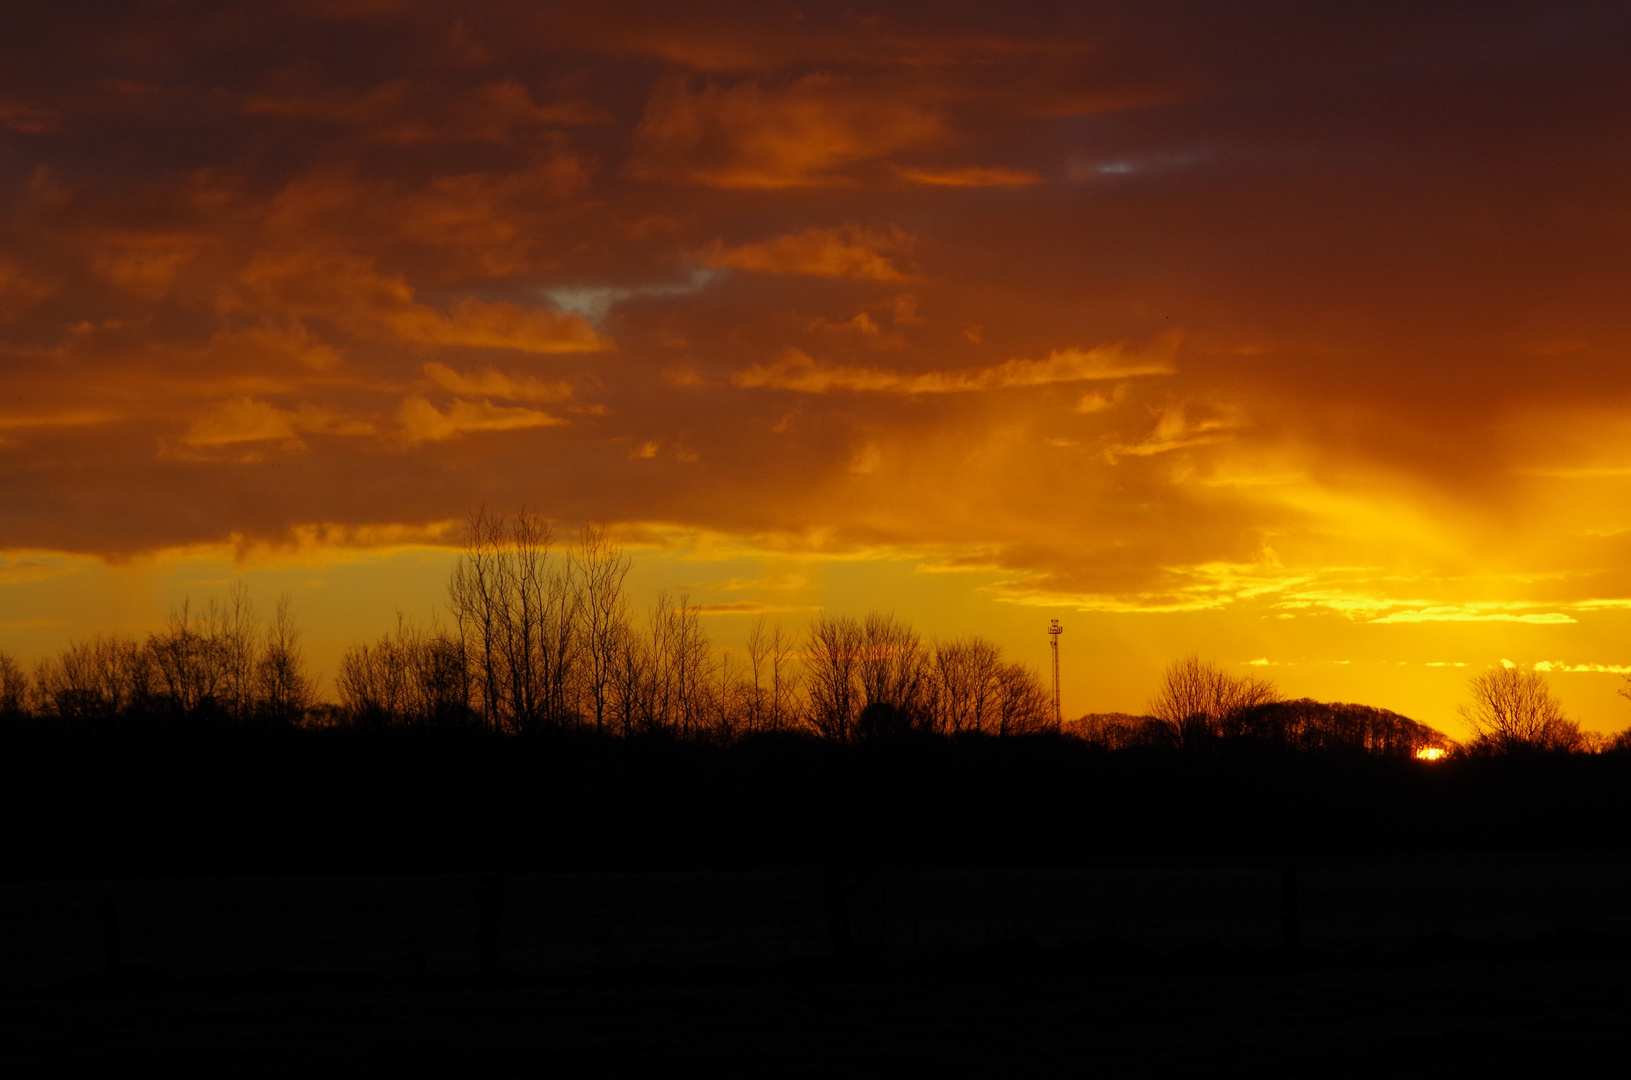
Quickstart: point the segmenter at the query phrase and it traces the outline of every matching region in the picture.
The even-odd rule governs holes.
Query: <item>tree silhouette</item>
[[[14,720],[23,716],[27,710],[28,680],[20,665],[7,653],[0,651],[0,720]]]
[[[1473,704],[1458,706],[1458,712],[1474,731],[1474,739],[1469,748],[1472,752],[1506,754],[1529,751],[1556,752],[1577,750],[1583,742],[1579,725],[1564,716],[1561,704],[1551,692],[1547,678],[1544,673],[1503,666],[1479,673],[1468,682]]]
[[[1231,676],[1215,665],[1192,654],[1168,665],[1149,711],[1153,716],[1171,727],[1179,746],[1191,750],[1212,736],[1238,734],[1240,717],[1251,708],[1278,700],[1278,692],[1271,682],[1254,678]]]

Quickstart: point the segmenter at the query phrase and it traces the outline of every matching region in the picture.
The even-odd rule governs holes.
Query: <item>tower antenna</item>
[[[1052,708],[1056,731],[1062,729],[1059,663],[1059,637],[1063,632],[1063,628],[1057,619],[1052,619],[1049,626],[1050,646],[1052,654]]]

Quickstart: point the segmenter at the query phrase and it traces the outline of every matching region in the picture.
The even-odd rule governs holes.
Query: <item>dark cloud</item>
[[[665,523],[744,536],[821,536],[826,545],[960,545],[1015,575],[1009,592],[1166,610],[1300,588],[1365,591],[1331,567],[1476,563],[1584,573],[1611,556],[1557,534],[1518,533],[1500,524],[1543,509],[1574,531],[1630,528],[1611,514],[1564,510],[1587,472],[1601,488],[1631,466],[1621,441],[1631,396],[1631,231],[1624,5],[1296,4],[884,5],[871,15],[767,6],[353,3],[12,5],[0,64],[0,545],[116,555],[237,536],[280,542],[314,526],[422,526],[486,503],[535,505],[564,520]]]

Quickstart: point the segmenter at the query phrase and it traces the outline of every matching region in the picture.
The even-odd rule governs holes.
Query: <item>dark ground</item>
[[[430,1073],[477,1076],[699,1069],[779,1075],[960,1074],[1443,1075],[1468,1071],[1541,1075],[1623,1074],[1631,1013],[1631,860],[1615,852],[1426,855],[1305,858],[1299,872],[1300,953],[1283,953],[1281,861],[1252,856],[1127,858],[1061,868],[916,869],[879,873],[860,889],[857,918],[879,941],[875,964],[834,963],[824,876],[814,872],[509,874],[504,880],[496,978],[483,978],[478,967],[481,880],[472,874],[16,881],[0,885],[0,991],[7,1076],[96,1070],[243,1075]],[[120,968],[110,973],[110,913]]]

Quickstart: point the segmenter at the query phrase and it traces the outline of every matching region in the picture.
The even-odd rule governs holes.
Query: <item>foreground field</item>
[[[693,1063],[795,1073],[1084,1069],[1097,1063],[1113,1074],[1177,1067],[1292,1075],[1440,1073],[1453,1062],[1545,1070],[1569,1061],[1577,1071],[1611,1049],[1628,1016],[1631,862],[1618,855],[1333,859],[1300,866],[1300,952],[1284,952],[1281,865],[1259,859],[1126,861],[1083,867],[879,871],[849,895],[852,911],[877,943],[876,963],[839,965],[832,960],[831,886],[821,873],[513,875],[504,879],[495,977],[478,971],[481,881],[465,876],[250,878],[9,883],[0,896],[7,1059],[28,1072],[57,1071],[65,1065],[193,1065],[246,1075],[415,1069],[506,1075]]]

